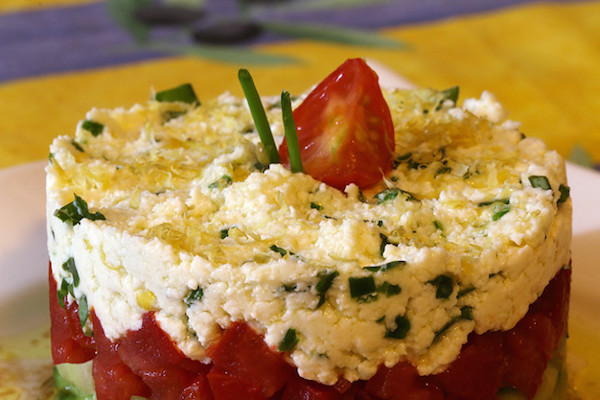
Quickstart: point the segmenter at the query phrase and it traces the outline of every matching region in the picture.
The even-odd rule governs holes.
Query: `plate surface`
[[[47,277],[48,259],[46,248],[45,209],[45,167],[47,160],[0,170],[0,261],[0,340],[48,325]],[[587,337],[580,347],[585,349],[588,342],[598,344],[595,338],[600,338],[600,290],[600,269],[596,267],[600,253],[600,174],[573,164],[567,164],[567,172],[573,205],[573,273],[571,314],[586,331],[580,334]],[[411,84],[379,64],[370,62],[378,72],[384,86],[394,87],[409,87]],[[587,369],[590,362],[584,352],[576,361],[576,369]],[[579,342],[580,328],[573,330],[573,340]]]

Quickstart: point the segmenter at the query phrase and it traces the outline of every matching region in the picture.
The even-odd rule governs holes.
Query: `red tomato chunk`
[[[363,189],[381,181],[383,173],[392,169],[395,146],[394,128],[390,111],[379,86],[377,74],[369,67],[363,59],[357,58],[348,60],[323,80],[293,112],[304,171],[316,179],[342,190],[352,182]],[[285,139],[278,150],[283,165],[290,167],[287,142]]]
[[[185,356],[158,325],[152,312],[145,313],[141,330],[129,332],[117,342],[112,342],[105,336],[101,323],[92,309],[90,316],[94,331],[94,339],[85,336],[78,321],[76,303],[71,303],[63,309],[58,302],[56,281],[49,274],[52,352],[54,363],[81,363],[93,359],[93,372],[98,400],[124,400],[136,395],[154,399],[215,400],[485,400],[494,400],[499,387],[514,387],[532,398],[541,381],[544,370],[566,329],[571,273],[570,269],[563,269],[558,273],[522,320],[511,330],[504,332],[489,332],[482,335],[471,334],[457,359],[441,374],[421,377],[412,365],[402,362],[391,368],[381,367],[370,380],[351,383],[342,379],[336,385],[328,386],[302,379],[285,360],[284,354],[268,347],[263,338],[245,323],[235,322],[224,331],[220,340],[209,348],[207,353],[213,362],[209,365],[204,365]]]

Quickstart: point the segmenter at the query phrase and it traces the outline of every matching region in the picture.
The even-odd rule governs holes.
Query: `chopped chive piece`
[[[497,221],[510,211],[510,206],[507,205],[502,203],[495,203],[494,208],[492,216],[492,221]]]
[[[78,313],[81,325],[81,327],[84,327],[88,319],[89,315],[89,310],[88,306],[87,297],[83,294],[79,300],[78,298]]]
[[[478,203],[478,206],[481,207],[488,206],[497,203],[508,204],[510,203],[510,199],[508,198],[503,198],[501,199],[497,199],[486,201],[485,201]]]
[[[286,292],[292,292],[296,291],[297,287],[297,284],[293,283],[289,284],[283,284],[282,287]]]
[[[259,136],[269,159],[270,163],[279,163],[280,159],[278,151],[274,141],[273,137],[267,117],[253,80],[248,70],[244,69],[240,69],[238,72],[238,78],[245,96]]]
[[[334,271],[330,272],[326,271],[320,271],[317,276],[319,280],[316,285],[315,288],[319,296],[319,301],[316,308],[318,308],[324,304],[325,300],[325,295],[332,285],[334,279],[339,275],[339,271]]]
[[[200,103],[191,84],[187,83],[176,87],[159,92],[155,94],[155,100],[162,102],[181,102],[195,105],[199,105]]]
[[[190,306],[194,303],[201,300],[203,296],[203,289],[199,286],[195,289],[190,291],[184,300],[184,303],[189,306]]]
[[[319,210],[319,211],[323,209],[324,208],[320,205],[316,203],[312,202],[310,204],[310,208],[313,209]]]
[[[570,195],[570,187],[563,184],[562,183],[559,187],[560,196],[557,202],[557,204],[560,204],[566,202]]]
[[[387,271],[393,268],[406,264],[406,261],[400,260],[394,260],[396,261],[391,261],[380,265],[366,266],[362,268],[364,269],[372,272],[376,272],[380,271],[382,272]]]
[[[370,294],[376,291],[376,287],[375,282],[373,276],[368,276],[366,277],[350,277],[349,280],[350,294],[352,298],[359,298]]]
[[[396,156],[395,163],[400,164],[400,162],[405,161],[412,157],[412,152],[411,152],[404,154],[397,157]]]
[[[69,294],[71,294],[74,298],[73,294],[73,290],[72,287],[67,281],[63,279],[61,282],[61,286],[60,287],[57,291],[57,296],[59,304],[61,308],[66,309],[65,301],[65,297]]]
[[[74,140],[72,140],[71,143],[73,146],[74,147],[80,152],[84,152],[84,150],[79,143],[78,143]]]
[[[438,230],[443,232],[443,226],[440,221],[436,220],[435,221],[434,219],[433,224],[437,231]]]
[[[88,131],[95,137],[99,136],[103,132],[104,128],[104,125],[100,123],[90,120],[85,119],[82,124],[82,128]]]
[[[388,188],[390,189],[385,189],[380,192],[376,194],[374,198],[377,200],[377,204],[381,204],[395,199],[399,195],[397,194],[402,194],[406,196],[406,200],[417,200],[411,193],[398,188]]]
[[[284,249],[275,245],[272,245],[268,248],[271,250],[275,252],[281,254],[279,255],[284,256],[287,254],[287,250]]]
[[[224,239],[229,236],[229,229],[231,228],[225,228],[220,231],[220,235],[221,239]]]
[[[551,187],[547,177],[543,176],[531,176],[528,178],[533,188],[540,188],[544,190],[551,190]]]
[[[411,326],[410,322],[407,317],[402,315],[398,315],[395,319],[396,326],[393,330],[388,329],[385,334],[385,338],[400,339],[404,339],[407,335],[410,330]]]
[[[90,213],[88,207],[87,203],[80,197],[74,194],[75,200],[62,207],[54,212],[54,216],[55,216],[64,222],[70,222],[74,225],[77,225],[83,218],[89,219],[93,221],[107,219],[100,212]]]
[[[208,188],[213,189],[222,189],[228,186],[232,183],[232,179],[231,177],[227,175],[222,175],[218,180],[213,182],[208,185]]]
[[[447,322],[442,328],[436,332],[433,339],[432,344],[436,343],[443,334],[452,326],[457,322],[461,320],[473,320],[472,313],[472,306],[464,306],[460,308],[461,314],[458,316],[454,317]]]
[[[286,332],[279,346],[278,350],[281,352],[288,352],[293,350],[298,343],[299,342],[299,338],[297,336],[296,330],[291,328],[286,331]]]
[[[388,283],[390,282],[385,281],[385,282],[378,286],[377,288],[377,292],[385,294],[388,297],[390,297],[401,293],[401,288],[399,285]]]
[[[468,320],[472,320],[473,318],[472,311],[472,307],[470,306],[464,306],[462,307],[461,308],[461,319]]]
[[[292,172],[303,172],[302,163],[297,133],[292,110],[289,92],[283,91],[281,95],[282,115],[286,140],[289,154],[290,166]]]
[[[427,283],[429,283],[436,287],[436,298],[442,298],[447,299],[451,295],[453,291],[453,287],[454,283],[452,278],[446,275],[440,275]]]
[[[381,240],[380,249],[380,254],[383,258],[384,250],[385,252],[385,248],[390,242],[388,241],[388,237],[385,234],[381,233],[379,235]]]
[[[463,289],[462,289],[458,291],[457,296],[457,298],[460,298],[474,291],[475,289],[475,287],[468,287]]]
[[[377,200],[377,204],[381,204],[395,199],[398,195],[400,192],[400,190],[396,188],[393,188],[389,189],[385,189],[375,195],[375,199]]]
[[[442,166],[435,172],[434,177],[436,177],[440,175],[450,173],[452,170],[452,168],[448,166]]]
[[[437,106],[436,109],[437,110],[441,109],[442,105],[445,100],[451,100],[455,105],[457,101],[459,96],[459,89],[458,85],[453,87],[449,88],[441,92],[442,96],[443,96],[442,99]]]
[[[74,287],[78,287],[80,282],[80,280],[76,267],[73,257],[70,257],[67,261],[63,263],[62,268],[66,271],[72,274],[73,280],[73,285]]]

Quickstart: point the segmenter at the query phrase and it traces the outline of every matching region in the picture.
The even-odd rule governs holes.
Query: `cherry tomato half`
[[[355,58],[346,61],[320,83],[294,111],[294,117],[304,171],[316,179],[342,190],[352,182],[362,188],[369,187],[382,179],[382,174],[392,169],[394,150],[394,129],[389,108],[379,87],[377,74],[369,67],[363,59]],[[284,140],[279,149],[282,164],[289,168],[288,143]]]

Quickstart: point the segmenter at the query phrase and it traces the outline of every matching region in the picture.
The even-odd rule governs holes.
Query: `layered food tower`
[[[538,139],[526,137],[490,93],[457,104],[457,91],[380,89],[376,75],[362,59],[349,59],[309,93],[292,99],[293,120],[277,97],[262,99],[275,145],[257,132],[260,116],[249,111],[248,100],[225,94],[213,100],[199,99],[189,84],[153,94],[152,99],[128,109],[92,109],[71,136],[61,136],[52,143],[47,173],[47,214],[52,341],[56,390],[83,398],[95,394],[98,399],[361,399],[548,399],[565,397],[564,355],[570,278],[571,204],[563,159]]]

